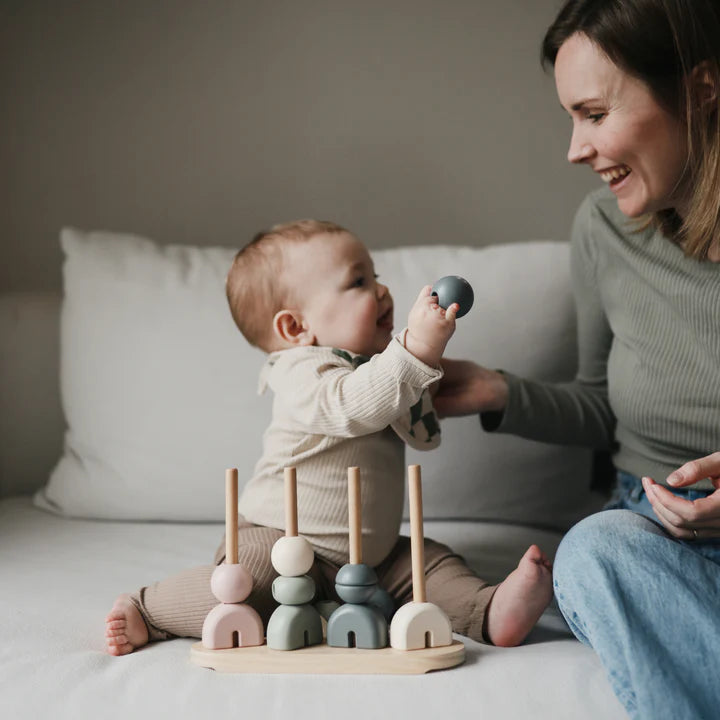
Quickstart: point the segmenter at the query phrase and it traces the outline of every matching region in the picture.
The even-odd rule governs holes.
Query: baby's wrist
[[[404,344],[406,349],[414,356],[429,366],[434,367],[438,366],[442,355],[442,349],[438,349],[432,344],[427,342],[413,334],[409,327],[404,335]]]

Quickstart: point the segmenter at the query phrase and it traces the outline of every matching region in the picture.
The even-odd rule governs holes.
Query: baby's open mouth
[[[393,307],[390,307],[378,318],[377,325],[383,328],[392,328],[393,324]]]

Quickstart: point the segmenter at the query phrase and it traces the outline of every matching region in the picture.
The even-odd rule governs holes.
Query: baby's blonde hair
[[[267,352],[271,351],[273,338],[272,321],[277,312],[285,307],[289,297],[289,289],[285,280],[285,260],[283,249],[290,243],[305,242],[318,235],[348,233],[346,229],[333,222],[310,219],[303,219],[275,225],[268,230],[257,233],[252,240],[236,254],[226,280],[226,293],[232,316],[238,328],[249,343]]]

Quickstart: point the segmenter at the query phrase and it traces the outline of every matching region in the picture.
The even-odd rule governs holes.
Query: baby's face
[[[387,287],[377,281],[372,260],[365,246],[350,233],[315,236],[305,243],[291,246],[287,264],[289,279],[306,323],[314,336],[316,345],[341,348],[356,353],[370,356],[384,350],[392,338],[393,320],[393,301]]]

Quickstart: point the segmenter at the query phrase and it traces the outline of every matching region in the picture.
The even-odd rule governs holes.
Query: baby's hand
[[[447,343],[455,330],[455,319],[459,306],[456,302],[446,310],[440,307],[437,302],[437,297],[431,294],[431,286],[427,285],[421,291],[408,316],[408,329],[405,340],[407,350],[420,360],[431,366],[438,366]]]

